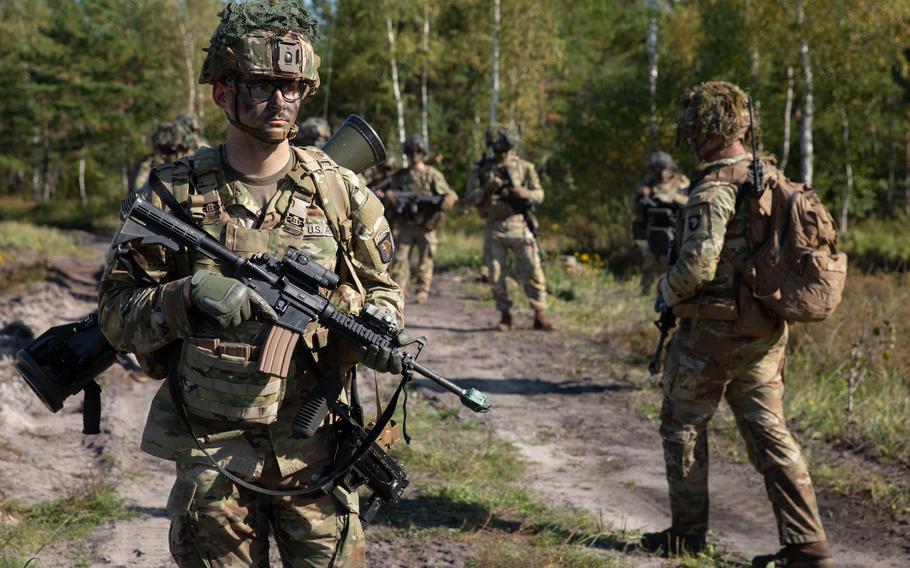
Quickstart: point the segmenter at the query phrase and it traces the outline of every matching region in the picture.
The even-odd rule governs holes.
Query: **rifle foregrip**
[[[324,420],[328,412],[330,404],[338,398],[343,388],[343,380],[336,374],[332,374],[319,381],[310,392],[298,411],[292,423],[292,428],[295,433],[305,438],[311,438]]]

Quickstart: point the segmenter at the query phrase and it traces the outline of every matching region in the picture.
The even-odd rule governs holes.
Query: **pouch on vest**
[[[260,348],[249,344],[224,342],[216,338],[202,338],[192,337],[186,341],[184,363],[181,367],[183,394],[183,401],[189,413],[204,418],[239,424],[271,424],[277,419],[278,411],[286,390],[286,379],[258,372]]]
[[[656,255],[666,255],[670,250],[673,245],[676,232],[676,214],[674,209],[663,207],[657,207],[655,208],[649,208],[646,213],[646,235],[649,252]]]

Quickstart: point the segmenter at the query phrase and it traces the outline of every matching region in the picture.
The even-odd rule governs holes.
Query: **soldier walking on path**
[[[394,211],[392,222],[396,251],[390,270],[392,277],[404,290],[408,290],[411,266],[411,251],[417,249],[417,270],[414,300],[419,304],[427,303],[433,277],[434,263],[438,242],[435,229],[439,226],[443,218],[443,213],[452,209],[458,199],[457,194],[450,188],[443,175],[438,169],[425,163],[427,148],[421,137],[414,135],[405,141],[403,149],[408,159],[408,167],[400,170],[394,175],[384,196],[387,207]]]
[[[490,235],[489,276],[497,309],[502,313],[498,330],[505,331],[512,329],[511,301],[508,296],[505,268],[507,255],[510,250],[516,259],[517,277],[535,314],[533,324],[534,329],[549,331],[555,329],[546,313],[547,298],[545,281],[536,234],[538,227],[531,208],[543,202],[544,192],[533,164],[516,156],[517,136],[508,127],[494,126],[488,134],[488,144],[493,150],[494,156],[479,173],[478,182],[465,200],[486,215],[486,230]]]
[[[775,514],[782,549],[775,555],[755,558],[752,565],[826,568],[834,565],[821,521],[807,464],[783,417],[783,373],[788,335],[788,323],[758,303],[736,267],[751,258],[770,230],[770,210],[757,199],[743,198],[753,185],[752,156],[743,145],[750,135],[748,99],[743,91],[728,82],[709,82],[693,88],[683,99],[678,129],[701,163],[700,172],[687,201],[681,221],[678,258],[658,284],[657,310],[672,308],[681,325],[670,345],[662,381],[664,394],[660,431],[663,441],[673,525],[662,532],[643,535],[642,547],[672,555],[703,552],[708,525],[708,424],[722,398],[726,399],[734,414],[752,463],[762,475]],[[770,161],[762,160],[763,179],[785,179]]]
[[[329,417],[311,438],[292,436],[293,418],[322,373],[344,376],[357,360],[380,371],[401,372],[401,357],[388,348],[353,350],[346,342],[312,321],[282,368],[268,365],[262,347],[275,315],[267,301],[202,254],[185,248],[176,254],[158,245],[144,245],[119,231],[99,288],[99,322],[114,349],[135,353],[149,375],[167,379],[151,404],[141,448],[154,456],[176,462],[176,480],[166,506],[171,516],[170,552],[180,568],[268,566],[269,534],[275,538],[284,567],[364,566],[366,555],[357,494],[335,484],[305,496],[286,494],[310,488],[337,459],[336,431]],[[401,291],[386,272],[392,251],[390,231],[380,202],[348,171],[318,149],[290,147],[300,106],[319,87],[318,58],[314,52],[315,22],[296,0],[255,0],[225,5],[198,80],[213,87],[213,98],[229,122],[226,143],[159,167],[139,194],[160,208],[166,201],[242,258],[265,252],[279,259],[289,245],[299,248],[326,269],[339,273],[342,282],[330,299],[342,310],[357,313],[363,303],[375,305],[403,326]]]
[[[646,294],[652,294],[654,284],[658,277],[665,273],[668,267],[667,260],[670,245],[675,231],[676,213],[687,202],[687,192],[690,182],[688,178],[680,172],[673,158],[667,152],[659,151],[649,156],[647,173],[636,191],[636,201],[640,208],[640,216],[636,223],[639,230],[636,238],[643,257],[641,289]]]

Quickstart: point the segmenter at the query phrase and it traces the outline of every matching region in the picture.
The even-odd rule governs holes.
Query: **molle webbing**
[[[182,369],[183,381],[183,400],[190,413],[198,416],[233,422],[244,422],[269,424],[275,421],[286,389],[286,380],[280,377],[258,373],[260,348],[249,344],[222,342],[213,338],[189,338],[186,343],[186,362]]]

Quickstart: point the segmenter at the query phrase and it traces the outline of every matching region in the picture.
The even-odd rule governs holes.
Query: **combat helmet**
[[[308,88],[304,96],[313,96],[320,83],[318,72],[319,58],[314,52],[312,44],[317,36],[316,22],[303,6],[301,0],[251,0],[243,3],[231,2],[219,13],[220,22],[211,38],[199,78],[200,84],[222,82],[232,85],[243,75],[255,75],[287,80],[301,80]],[[230,119],[235,126],[255,136],[257,132]],[[297,127],[293,125],[287,137],[293,139],[297,133]]]
[[[677,126],[678,132],[692,147],[697,148],[710,136],[718,136],[725,146],[737,140],[747,140],[749,129],[748,95],[733,83],[721,81],[713,81],[700,84],[692,89],[681,99],[679,120]]]
[[[427,151],[427,146],[421,135],[414,134],[407,138],[402,145],[402,149],[405,154],[409,155],[422,154],[426,155]]]
[[[519,140],[518,136],[514,130],[502,124],[495,124],[490,127],[486,134],[486,141],[488,146],[496,153],[505,153],[517,147]]]
[[[194,133],[181,121],[175,120],[176,121],[159,124],[151,137],[151,143],[154,151],[164,157],[169,158],[180,155],[184,155],[189,152],[197,149],[196,141]]]
[[[299,132],[294,142],[301,146],[321,146],[330,138],[331,134],[328,122],[324,119],[319,117],[311,117],[302,122],[299,128]]]
[[[198,117],[195,113],[187,112],[183,112],[176,117],[175,122],[183,124],[187,128],[193,133],[201,133],[202,129],[202,125]]]
[[[671,170],[676,171],[678,168],[672,156],[666,152],[662,151],[656,151],[650,155],[648,162],[648,168],[656,172],[663,170]]]

